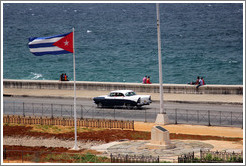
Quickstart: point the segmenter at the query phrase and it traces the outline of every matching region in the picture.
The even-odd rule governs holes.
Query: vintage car
[[[151,100],[151,96],[149,95],[137,95],[134,91],[130,90],[116,90],[118,91],[113,91],[108,95],[101,96],[97,97],[94,97],[93,99],[95,103],[99,107],[113,107],[124,106],[129,109],[133,108],[135,107],[140,108],[144,105],[148,105],[152,102]]]

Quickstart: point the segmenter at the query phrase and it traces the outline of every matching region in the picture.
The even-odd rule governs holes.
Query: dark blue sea
[[[69,79],[73,80],[73,54],[35,56],[30,53],[28,46],[28,37],[41,37],[52,36],[71,32],[73,27],[75,28],[76,81],[128,82],[141,82],[142,78],[146,75],[150,76],[152,83],[159,83],[158,62],[157,32],[156,19],[156,5],[149,3],[68,3],[5,3],[3,6],[3,79],[55,80],[58,80],[61,73],[66,73]],[[160,4],[160,19],[163,73],[163,83],[185,84],[196,79],[197,76],[202,76],[207,84],[223,84],[228,85],[239,84],[243,85],[243,4],[237,3],[168,3],[164,4]]]

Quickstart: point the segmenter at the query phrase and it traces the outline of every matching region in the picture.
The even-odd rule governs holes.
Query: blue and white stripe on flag
[[[72,32],[64,34],[48,37],[37,37],[29,38],[29,43],[28,43],[31,54],[32,53],[37,56],[41,56],[47,54],[57,55],[58,54],[63,54],[72,53],[73,51],[73,38],[70,36],[74,34]]]

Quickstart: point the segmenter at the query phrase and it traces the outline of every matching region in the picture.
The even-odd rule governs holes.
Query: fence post
[[[208,110],[208,126],[211,126],[210,121],[210,110]]]
[[[43,115],[43,102],[42,104],[42,117]]]
[[[22,164],[23,162],[23,150],[21,151],[22,153]]]
[[[125,159],[125,163],[128,163],[128,155],[126,153]]]
[[[186,110],[186,118],[188,124],[188,110]]]
[[[197,110],[197,122],[199,125],[199,110]]]
[[[145,124],[147,121],[146,112],[146,108],[145,111]]]
[[[221,125],[221,110],[220,112],[220,127]]]
[[[175,110],[175,124],[178,124],[177,119],[177,107]]]
[[[32,103],[33,115],[34,117],[34,103]]]
[[[53,104],[51,104],[51,115],[52,113],[51,117],[53,120]]]
[[[3,159],[6,159],[7,157],[7,155],[6,152],[7,154],[6,150],[7,152],[6,148],[4,148],[3,155]]]
[[[23,103],[23,117],[25,117],[25,113],[24,109],[25,109],[24,105],[24,101]]]
[[[134,132],[134,119],[132,122],[133,130]]]
[[[232,111],[231,114],[231,125],[233,125],[232,118]]]
[[[62,111],[63,105],[61,105],[61,118],[62,116]]]
[[[114,108],[114,121],[115,119],[115,106]]]
[[[15,114],[15,100],[14,102],[14,106],[12,107],[14,107],[13,112],[14,110],[14,116]]]
[[[72,119],[72,104],[71,107],[71,112],[70,116]]]
[[[242,113],[242,117],[241,115],[242,119],[242,127],[241,127],[243,130],[243,111]]]
[[[81,120],[83,117],[83,109],[81,104]]]

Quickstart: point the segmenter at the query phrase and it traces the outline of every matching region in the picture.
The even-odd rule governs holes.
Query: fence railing
[[[189,163],[193,161],[195,157],[194,154],[194,152],[186,154],[182,154],[181,156],[178,156],[178,163]]]
[[[221,151],[223,152],[216,151],[204,150],[200,150],[200,158],[195,157],[194,152],[192,153],[184,154],[178,157],[178,163],[242,163],[243,161],[243,152],[239,153],[231,152]]]
[[[169,119],[169,123],[174,124],[193,124],[213,126],[230,126],[239,127],[243,128],[243,112],[223,111],[202,110],[182,109],[171,109],[165,108],[164,110],[167,114]],[[144,107],[140,109],[130,109],[116,107],[112,108],[97,108],[96,106],[88,105],[77,105],[77,117],[82,118],[100,119],[127,120],[131,120],[149,122],[155,122],[156,117],[159,112],[156,108],[148,108]],[[39,103],[15,102],[8,102],[4,101],[3,106],[3,113],[8,114],[28,116],[40,116],[63,117],[70,117],[72,118],[74,114],[73,105],[69,104],[61,104]]]
[[[117,154],[119,155],[112,155],[111,153],[110,157],[111,163],[159,163],[159,156],[157,157],[150,156],[146,156],[142,155],[143,156],[129,155],[123,155]]]
[[[223,152],[216,151],[204,150],[200,150],[200,159],[203,160],[207,160],[220,159],[222,161],[240,162],[244,161],[243,160],[243,151],[241,151],[241,153],[230,152],[222,151]]]
[[[63,118],[46,117],[26,116],[6,115],[4,115],[3,118],[3,123],[7,123],[26,124],[31,125],[35,124],[44,125],[55,125],[70,126],[74,126],[74,119],[70,118]],[[77,122],[77,126],[80,127],[86,127],[105,128],[112,128],[129,129],[134,130],[134,121],[131,121],[127,120],[127,121],[121,120],[117,120],[97,119],[79,119],[78,117]]]

